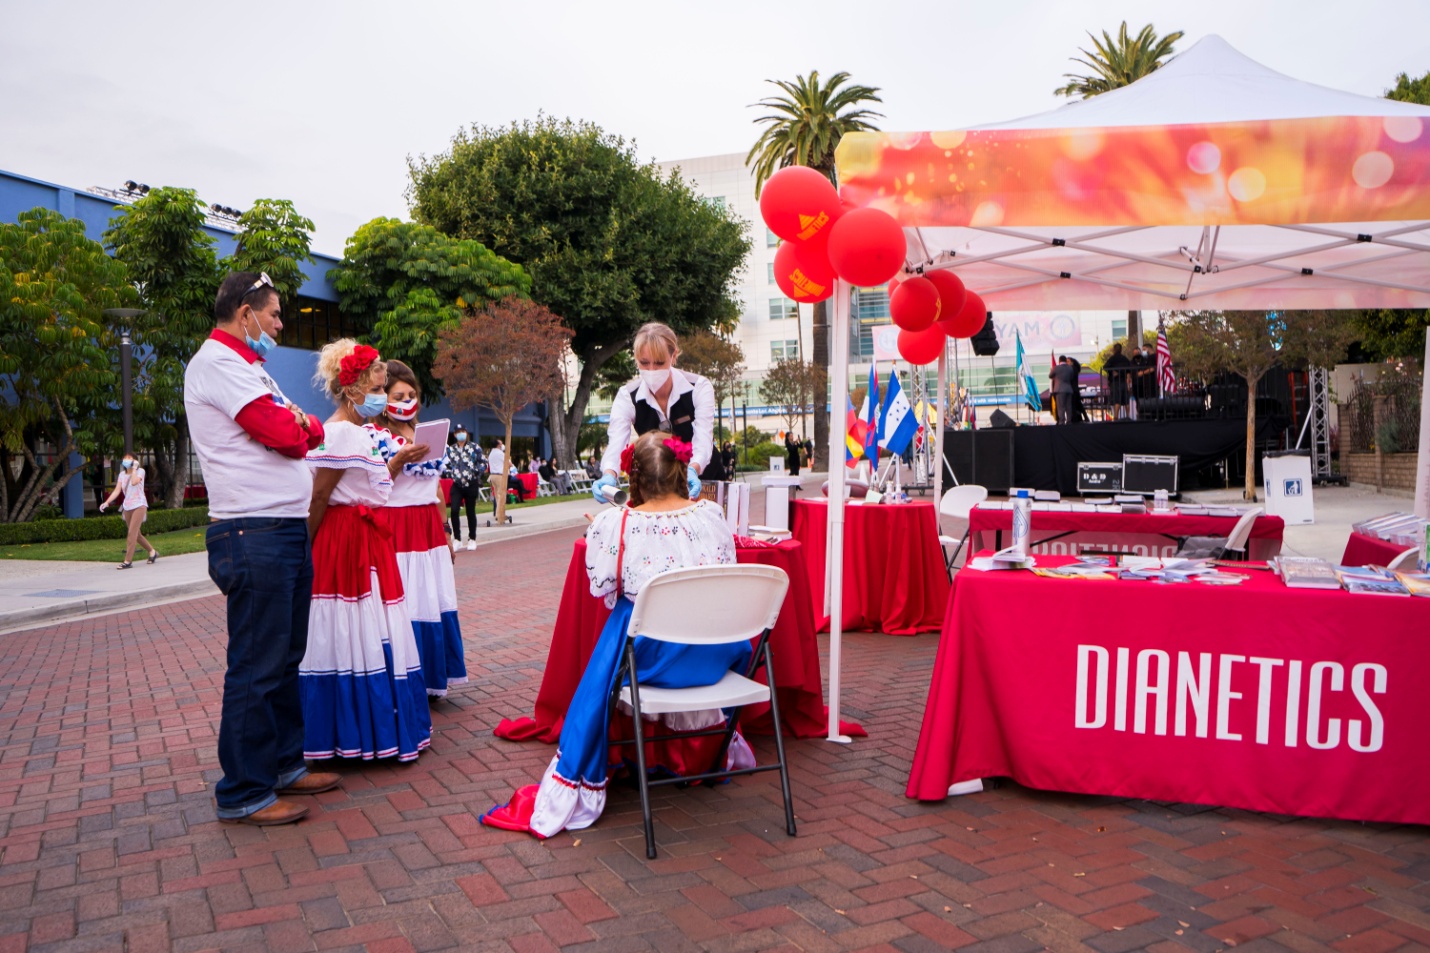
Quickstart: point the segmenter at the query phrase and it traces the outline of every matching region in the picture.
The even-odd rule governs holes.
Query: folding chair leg
[[[634,726],[639,791],[641,804],[646,845],[646,855],[648,859],[655,859],[657,855],[654,836],[644,746],[643,719],[640,704],[638,675],[636,669],[633,640],[627,643],[627,652]]]
[[[791,836],[796,836],[796,829],[786,757],[782,735],[782,728],[773,670],[768,642],[764,646],[765,663],[767,678],[770,683],[770,701],[781,783],[786,819],[786,831]]]

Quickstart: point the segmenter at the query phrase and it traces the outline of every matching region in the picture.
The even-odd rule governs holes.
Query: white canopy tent
[[[1338,91],[1286,77],[1245,57],[1216,35],[1207,37],[1133,85],[1046,113],[969,130],[915,133],[856,133],[844,137],[836,154],[841,197],[848,206],[883,208],[905,227],[907,271],[950,268],[994,310],[1430,308],[1430,108]],[[829,737],[839,740],[844,472],[831,466],[829,592],[831,606]],[[841,280],[835,289],[832,370],[835,417],[830,433],[841,433],[847,384],[850,287]],[[1423,401],[1417,512],[1430,516],[1430,401]],[[946,382],[941,358],[938,456],[941,461]],[[934,487],[941,495],[942,463]]]

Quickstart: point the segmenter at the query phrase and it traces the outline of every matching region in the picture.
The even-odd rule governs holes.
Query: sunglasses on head
[[[274,284],[269,276],[265,273],[261,273],[258,279],[245,291],[240,300],[257,291],[265,287],[276,290]]]

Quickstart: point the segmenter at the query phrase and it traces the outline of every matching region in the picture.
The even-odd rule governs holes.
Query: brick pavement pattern
[[[841,950],[1094,951],[1337,950],[1354,953],[1430,948],[1430,840],[1425,829],[1298,819],[1239,811],[1035,792],[1012,785],[933,805],[902,796],[938,638],[846,637],[846,713],[867,726],[871,737],[845,747],[817,740],[789,743],[800,836],[783,834],[778,779],[770,773],[712,789],[654,791],[660,860],[645,861],[635,789],[614,787],[605,815],[593,829],[546,840],[479,827],[477,815],[539,777],[554,749],[495,740],[491,728],[503,717],[529,713],[537,690],[574,531],[560,531],[459,554],[457,572],[471,683],[434,707],[433,747],[414,764],[346,764],[344,788],[313,798],[310,818],[294,826],[264,829],[219,825],[212,803],[225,636],[222,599],[207,598],[0,637],[0,951],[415,950]]]

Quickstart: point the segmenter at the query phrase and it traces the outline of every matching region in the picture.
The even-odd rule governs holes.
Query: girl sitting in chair
[[[629,474],[630,498],[628,507],[609,507],[595,518],[587,533],[587,569],[592,595],[603,597],[612,611],[567,711],[557,752],[540,783],[520,788],[508,803],[482,815],[481,823],[505,829],[527,831],[543,839],[562,831],[588,827],[600,817],[606,800],[610,703],[624,649],[634,598],[651,578],[670,569],[736,563],[734,538],[719,507],[710,501],[689,501],[686,476],[691,454],[691,445],[655,430],[638,438],[623,456],[622,467]],[[641,687],[683,688],[715,684],[731,669],[743,672],[751,656],[749,643],[697,646],[647,640],[636,636],[634,646]],[[685,731],[723,722],[723,713],[714,710],[705,718],[683,717],[669,727]],[[737,733],[730,749],[730,761],[754,764],[748,747]]]

